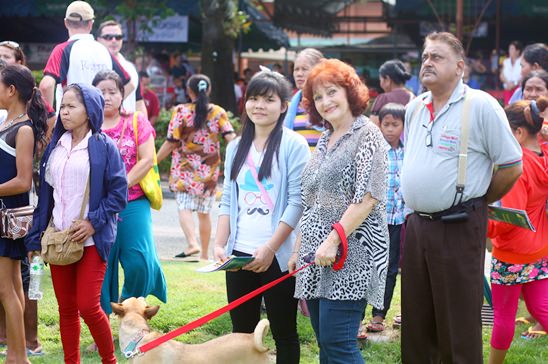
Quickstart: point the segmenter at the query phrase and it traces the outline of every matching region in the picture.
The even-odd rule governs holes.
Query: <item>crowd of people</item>
[[[515,318],[521,294],[534,323],[522,336],[531,339],[547,334],[548,322],[548,127],[548,46],[538,43],[523,48],[519,42],[512,42],[501,75],[509,105],[503,109],[494,98],[466,82],[474,65],[466,59],[461,42],[451,33],[434,33],[425,37],[419,81],[426,91],[418,95],[405,86],[413,78],[404,62],[388,59],[379,69],[382,92],[372,103],[368,89],[352,66],[338,59],[327,59],[316,49],[304,49],[297,54],[293,71],[294,88],[280,70],[263,70],[247,78],[242,96],[242,128],[237,137],[224,109],[210,102],[211,80],[178,61],[172,72],[183,91],[174,108],[164,144],[158,149],[157,161],[171,157],[169,188],[176,193],[179,221],[189,246],[175,257],[224,260],[230,256],[253,256],[253,260],[240,270],[226,272],[226,293],[230,302],[309,263],[314,264],[230,312],[233,332],[252,333],[260,318],[263,298],[276,346],[277,364],[299,363],[298,307],[307,311],[319,348],[319,363],[364,363],[356,341],[384,329],[401,268],[401,314],[394,315],[394,327],[401,327],[401,355],[403,363],[482,363],[482,316],[484,265],[487,237],[492,241],[491,283],[494,317],[489,364],[502,363],[514,337]],[[53,286],[59,309],[60,334],[65,363],[80,363],[80,316],[88,326],[102,363],[117,363],[109,319],[110,303],[151,294],[166,303],[168,286],[158,259],[152,232],[151,204],[140,184],[155,162],[153,117],[139,78],[148,78],[121,54],[123,36],[121,24],[111,20],[100,24],[96,41],[91,32],[95,14],[88,2],[74,1],[66,8],[65,23],[70,38],[53,49],[38,88],[25,62],[25,55],[15,41],[0,42],[0,196],[3,208],[27,207],[35,169],[37,202],[31,229],[23,239],[0,238],[0,272],[6,273],[0,287],[0,344],[7,344],[6,363],[27,363],[29,356],[44,354],[37,336],[37,302],[28,299],[28,262],[42,250],[41,240],[45,230],[66,231],[71,242],[83,245],[82,258],[68,265],[50,264]],[[486,218],[489,203],[525,211],[536,231]],[[227,141],[219,218],[213,225],[209,214],[215,202],[221,162],[220,140]],[[212,225],[217,226],[212,257],[208,256]],[[373,306],[371,319],[364,318],[367,305]],[[123,285],[119,288],[119,264],[124,271]],[[195,232],[193,212],[197,212],[199,236]]]

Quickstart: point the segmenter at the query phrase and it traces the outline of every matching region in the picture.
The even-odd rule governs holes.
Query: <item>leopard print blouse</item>
[[[327,145],[332,132],[328,131],[323,133],[311,158],[303,171],[302,182],[302,197],[304,210],[300,225],[302,237],[299,255],[298,266],[304,265],[303,257],[310,252],[314,252],[325,239],[332,230],[331,225],[340,219],[351,203],[360,203],[368,192],[378,202],[365,220],[348,238],[348,256],[343,269],[335,272],[331,267],[311,266],[298,274],[295,297],[308,299],[323,298],[334,300],[360,300],[365,298],[370,304],[378,308],[383,306],[384,291],[388,262],[388,246],[389,238],[386,217],[386,190],[387,158],[388,147],[378,127],[365,117],[361,116],[355,120],[350,130],[327,150]]]

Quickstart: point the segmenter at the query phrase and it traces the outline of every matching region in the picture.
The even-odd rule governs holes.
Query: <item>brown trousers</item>
[[[448,223],[439,220],[431,221],[414,214],[408,218],[402,276],[402,363],[407,364],[426,364],[430,363],[457,364],[479,364],[483,363],[482,352],[482,340],[481,309],[483,301],[483,276],[487,220],[486,203],[481,199],[468,211],[469,217],[467,221]]]

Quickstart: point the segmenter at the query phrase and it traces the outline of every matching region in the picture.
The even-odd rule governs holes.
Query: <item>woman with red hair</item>
[[[368,99],[368,91],[352,67],[338,60],[323,60],[310,71],[303,92],[306,107],[312,123],[327,127],[302,174],[302,194],[304,211],[301,221],[301,239],[297,243],[290,261],[290,270],[305,265],[305,255],[315,253],[315,264],[298,274],[295,297],[307,299],[311,321],[320,349],[320,363],[364,363],[356,339],[361,318],[367,302],[382,308],[388,261],[388,244],[389,238],[386,219],[386,199],[387,145],[378,127],[362,114],[366,107]],[[339,248],[343,241],[347,242],[348,250],[346,261],[342,269],[336,271],[331,267],[338,258]]]

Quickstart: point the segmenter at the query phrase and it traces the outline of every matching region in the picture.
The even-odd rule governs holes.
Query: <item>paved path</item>
[[[173,194],[167,190],[167,186],[163,182],[164,198],[163,205],[161,211],[152,210],[153,232],[157,249],[158,255],[160,259],[172,259],[177,254],[186,249],[187,243],[179,223],[178,218],[177,205]],[[213,245],[216,229],[216,225],[218,213],[218,202],[216,202],[211,212],[212,224],[212,234],[210,242],[209,257],[212,258],[213,254]],[[197,219],[195,216],[196,234],[198,234],[198,224]]]

